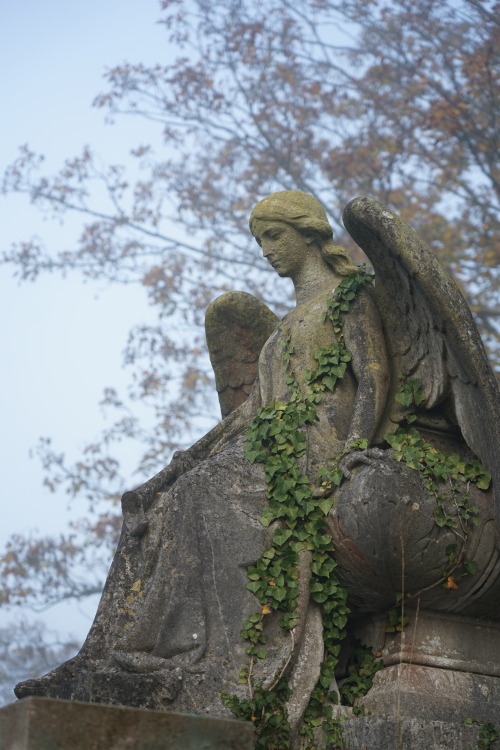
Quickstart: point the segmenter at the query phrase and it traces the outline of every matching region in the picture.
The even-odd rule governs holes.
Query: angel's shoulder
[[[344,321],[348,325],[359,324],[361,318],[368,326],[372,321],[374,325],[380,326],[381,320],[381,314],[379,301],[377,298],[376,291],[373,284],[368,284],[357,291],[355,296],[350,303],[349,310]]]

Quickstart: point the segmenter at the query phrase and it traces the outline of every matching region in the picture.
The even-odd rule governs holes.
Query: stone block
[[[343,738],[345,742],[345,750],[477,750],[478,746],[479,730],[478,726],[469,726],[417,719],[403,718],[399,719],[384,717],[365,717],[346,721],[343,725]],[[497,750],[500,743],[494,741],[490,746],[491,750]]]
[[[482,723],[489,722],[500,725],[500,678],[450,670],[406,664],[387,667],[375,675],[373,686],[363,700],[365,710],[376,716],[398,716],[433,721],[461,724],[464,719],[470,718]]]
[[[407,663],[492,676],[500,678],[500,622],[448,613],[443,613],[421,609],[417,610],[407,607],[405,611],[409,618],[408,626],[401,632],[386,633],[387,614],[383,613],[366,616],[353,623],[353,635],[376,652],[380,652],[385,666]]]
[[[253,750],[254,731],[251,724],[239,721],[207,718],[194,715],[171,714],[130,708],[99,705],[37,697],[30,697],[0,709],[0,750]]]

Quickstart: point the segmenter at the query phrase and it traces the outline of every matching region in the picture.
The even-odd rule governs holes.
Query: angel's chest
[[[305,371],[316,367],[314,355],[318,348],[323,348],[329,346],[335,338],[331,322],[322,320],[326,308],[324,304],[318,303],[306,310],[297,309],[288,314],[281,322],[276,330],[264,346],[259,361],[259,371],[263,398],[265,403],[273,399],[286,399],[289,388],[286,384],[286,374],[292,374],[300,383]],[[289,364],[286,363],[286,353],[290,353]]]

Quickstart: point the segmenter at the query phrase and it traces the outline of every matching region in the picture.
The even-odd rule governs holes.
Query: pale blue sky
[[[0,371],[0,386],[4,402],[0,433],[4,495],[0,528],[0,545],[13,532],[62,530],[70,516],[81,516],[85,506],[68,513],[65,496],[53,496],[41,487],[42,471],[36,460],[29,460],[29,452],[42,434],[53,437],[55,446],[75,457],[85,441],[98,435],[102,420],[97,404],[105,385],[125,385],[127,378],[121,369],[123,349],[130,326],[151,316],[142,290],[129,287],[117,288],[99,284],[84,284],[77,278],[46,277],[34,283],[18,285],[2,266],[0,270],[0,292],[3,313],[0,340],[3,366]],[[125,61],[164,62],[168,55],[166,32],[156,23],[160,14],[159,0],[90,0],[80,3],[64,0],[4,0],[0,4],[0,55],[2,116],[0,120],[0,172],[15,158],[18,145],[28,143],[33,150],[46,154],[48,167],[57,170],[64,158],[77,153],[84,144],[90,144],[107,161],[123,162],[130,147],[149,139],[154,133],[140,120],[120,120],[113,126],[105,125],[103,112],[90,107],[94,96],[105,88],[103,70]],[[6,249],[12,241],[38,236],[60,248],[74,246],[79,226],[73,220],[61,226],[49,220],[44,221],[22,196],[0,198],[1,249]],[[83,636],[89,623],[75,617],[70,607],[46,616],[48,622],[73,629]]]

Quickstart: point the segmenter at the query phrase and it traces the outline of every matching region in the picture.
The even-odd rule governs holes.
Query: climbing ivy
[[[285,750],[289,748],[291,730],[285,706],[290,696],[285,666],[270,688],[264,689],[253,677],[254,660],[266,659],[264,619],[274,611],[281,612],[280,625],[287,632],[297,626],[298,566],[301,549],[311,553],[310,598],[322,606],[325,654],[318,682],[312,693],[300,730],[308,744],[305,750],[316,750],[315,729],[321,727],[327,748],[343,748],[342,719],[333,719],[333,704],[352,705],[355,716],[364,714],[359,701],[371,687],[375,673],[383,666],[370,649],[358,644],[354,651],[355,668],[344,682],[339,694],[335,689],[334,673],[349,614],[346,591],[340,584],[336,571],[335,551],[325,518],[333,506],[332,492],[344,479],[338,461],[352,449],[367,449],[367,440],[356,440],[334,458],[332,465],[319,470],[320,492],[313,493],[310,480],[300,469],[299,460],[307,450],[306,427],[317,419],[317,407],[326,391],[332,391],[344,375],[351,357],[343,338],[344,317],[358,291],[372,281],[372,276],[361,268],[341,281],[329,301],[323,319],[331,321],[337,339],[327,347],[319,348],[314,352],[315,368],[304,372],[302,390],[292,372],[291,362],[294,352],[290,331],[283,345],[283,360],[291,396],[288,401],[274,401],[260,410],[248,429],[245,455],[250,462],[264,464],[268,504],[260,520],[265,526],[279,520],[281,526],[274,533],[271,546],[248,571],[247,587],[260,602],[262,608],[243,623],[241,635],[248,643],[246,650],[248,658],[240,673],[240,683],[248,685],[249,696],[246,700],[224,692],[220,696],[237,718],[254,721],[256,729],[256,750]],[[471,482],[483,490],[488,488],[491,478],[478,461],[467,463],[457,454],[449,454],[434,447],[413,427],[384,436],[394,451],[393,457],[418,472],[426,489],[436,498],[435,522],[438,526],[452,528],[458,540],[446,548],[448,565],[435,585],[457,588],[456,580],[475,571],[475,563],[466,558],[467,541],[472,527],[477,523],[478,507],[471,504],[468,489]],[[419,379],[403,379],[396,400],[405,407],[418,406],[425,400]],[[395,608],[388,613],[388,632],[402,630],[409,619]],[[414,592],[397,596],[397,603],[422,593]],[[410,425],[418,416],[409,412],[405,419]]]
[[[287,719],[285,705],[291,693],[288,687],[286,679],[279,679],[271,690],[265,690],[258,686],[252,686],[249,699],[242,699],[222,691],[221,696],[226,706],[232,711],[236,718],[254,722],[256,727],[256,737],[255,750],[290,750],[290,726]]]
[[[457,581],[469,574],[476,572],[476,563],[467,558],[467,545],[472,528],[478,523],[478,506],[471,503],[469,491],[470,484],[474,484],[480,489],[487,490],[491,482],[491,474],[483,469],[479,461],[466,462],[456,453],[448,453],[433,446],[425,440],[415,427],[397,429],[395,434],[385,435],[385,439],[394,450],[393,459],[403,462],[410,468],[418,472],[426,490],[435,497],[436,503],[434,521],[439,528],[447,527],[453,530],[458,541],[448,545],[445,551],[449,564],[441,571],[441,575],[430,588],[443,584],[446,589],[458,589]],[[406,380],[402,377],[402,386],[395,400],[407,407],[414,406],[418,407],[425,399],[419,379]],[[391,610],[388,631],[398,630],[407,623],[401,622],[395,623],[395,610]],[[411,413],[406,416],[406,422],[414,422],[417,416]],[[406,594],[406,598],[413,598],[423,593],[419,591]],[[399,594],[399,599],[403,599],[403,594]]]
[[[498,730],[494,724],[490,722],[482,723],[479,734],[478,743],[478,750],[489,750],[491,744],[500,738],[500,734]]]
[[[310,598],[322,606],[325,655],[318,682],[312,693],[300,730],[308,744],[305,750],[316,750],[315,729],[321,727],[327,748],[343,748],[342,723],[345,717],[333,719],[333,705],[339,702],[353,706],[354,715],[364,715],[360,700],[371,687],[375,673],[383,666],[371,650],[358,643],[353,652],[355,666],[337,694],[334,674],[348,618],[347,592],[340,584],[336,571],[335,551],[325,518],[333,506],[332,492],[344,480],[339,460],[353,449],[367,449],[367,440],[356,440],[337,455],[329,467],[322,467],[319,472],[320,491],[313,493],[310,480],[302,471],[298,461],[307,449],[306,427],[317,419],[317,407],[326,391],[332,391],[345,373],[351,357],[343,338],[344,317],[359,290],[374,278],[362,267],[342,280],[329,300],[323,319],[331,321],[337,339],[327,347],[317,348],[314,354],[315,368],[304,372],[302,390],[292,372],[291,362],[294,352],[290,331],[283,345],[283,360],[291,396],[288,401],[274,401],[260,410],[248,428],[245,455],[250,462],[264,464],[268,504],[260,520],[265,526],[279,520],[281,526],[274,533],[271,546],[248,571],[247,587],[260,602],[262,608],[243,623],[241,635],[248,643],[246,651],[248,658],[240,673],[240,683],[248,685],[249,696],[246,700],[222,691],[221,697],[237,718],[254,721],[256,729],[256,750],[289,750],[291,731],[285,706],[290,696],[285,666],[270,688],[264,689],[253,677],[254,660],[266,659],[264,618],[275,610],[281,612],[280,625],[287,632],[297,626],[298,565],[301,549],[311,553]],[[447,546],[446,553],[449,563],[433,586],[442,584],[447,588],[457,588],[456,580],[475,571],[475,563],[466,557],[467,542],[472,526],[477,524],[478,507],[470,503],[469,486],[471,482],[486,490],[492,479],[478,461],[466,462],[457,454],[450,454],[431,446],[413,426],[384,437],[394,451],[393,457],[419,473],[424,486],[436,499],[435,522],[438,526],[452,528],[458,541]],[[418,406],[425,401],[420,380],[402,378],[396,400],[405,407]],[[396,608],[388,613],[387,631],[401,631],[409,620]],[[494,725],[483,725],[480,747],[488,747],[495,730]],[[396,603],[420,595],[420,591],[397,595]],[[409,412],[405,417],[409,425],[418,417]]]
[[[341,724],[333,715],[332,705],[338,702],[340,696],[332,689],[341,642],[345,637],[348,614],[347,593],[337,578],[333,544],[325,519],[333,504],[331,490],[342,483],[343,473],[337,463],[348,450],[367,447],[366,441],[356,441],[338,456],[331,467],[324,467],[319,473],[322,480],[320,497],[314,496],[309,478],[300,469],[298,460],[307,450],[305,427],[317,419],[316,407],[326,391],[332,391],[344,375],[352,354],[346,348],[342,332],[345,315],[359,290],[371,282],[373,277],[363,267],[341,280],[329,302],[323,319],[331,321],[337,339],[328,346],[314,352],[315,368],[304,373],[305,394],[291,371],[290,365],[294,350],[289,332],[283,346],[283,359],[291,397],[289,401],[275,401],[259,410],[248,430],[245,454],[250,462],[264,464],[268,504],[261,519],[264,526],[279,520],[282,526],[274,533],[271,546],[247,572],[249,580],[247,587],[259,600],[262,609],[243,623],[241,635],[249,644],[246,650],[249,658],[240,675],[240,682],[248,684],[250,697],[246,701],[222,692],[222,699],[237,717],[254,721],[257,735],[256,750],[276,750],[289,747],[290,728],[286,713],[286,702],[289,693],[285,674],[278,675],[274,685],[266,691],[256,684],[252,674],[255,660],[266,658],[264,627],[264,618],[274,610],[281,611],[280,626],[291,631],[297,623],[298,565],[300,550],[308,550],[311,554],[310,597],[322,606],[325,655],[318,682],[313,692],[300,730],[307,738],[307,750],[315,749],[314,729],[321,726],[328,747],[341,747]],[[370,688],[373,675],[381,665],[358,650],[356,676],[349,679],[343,697],[353,703]]]
[[[494,724],[490,722],[483,723],[483,724],[471,718],[467,718],[462,723],[467,726],[471,725],[480,727],[477,745],[478,750],[489,750],[493,742],[494,742],[500,738],[500,733]]]

